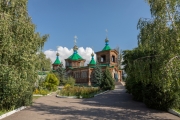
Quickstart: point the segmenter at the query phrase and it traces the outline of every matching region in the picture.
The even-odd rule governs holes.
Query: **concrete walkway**
[[[180,120],[180,118],[173,115],[172,114],[161,111],[150,109],[146,107],[143,103],[133,101],[132,96],[126,93],[124,87],[121,85],[117,85],[115,90],[109,92],[102,95],[97,96],[93,98],[87,99],[76,99],[60,98],[56,98],[55,95],[42,97],[36,100],[32,106],[3,119],[4,120],[55,120],[70,119],[74,120],[81,119],[87,119],[108,120],[113,119],[122,120],[144,120],[149,119],[164,120],[171,119]]]

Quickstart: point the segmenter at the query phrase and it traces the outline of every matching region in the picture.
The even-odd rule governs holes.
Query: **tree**
[[[52,65],[50,58],[46,58],[46,56],[43,52],[39,52],[37,55],[37,62],[38,60],[37,64],[38,70],[43,71],[50,71],[51,69],[51,63]]]
[[[32,103],[32,95],[34,87],[34,84],[37,78],[37,70],[36,65],[38,61],[36,61],[36,54],[39,48],[42,48],[48,37],[48,35],[40,36],[40,34],[35,32],[35,26],[32,22],[30,17],[28,16],[27,7],[27,0],[1,0],[0,3],[0,109],[6,109],[6,110],[19,107],[28,105]]]
[[[59,77],[60,81],[60,83],[64,83],[63,82],[67,77],[66,72],[64,67],[63,69],[63,64],[61,64],[56,70],[57,76]]]
[[[96,84],[100,86],[103,80],[103,74],[102,69],[99,63],[97,62],[94,69],[94,77],[92,77],[96,80],[93,80],[97,83]]]
[[[132,93],[135,98],[142,100],[149,107],[166,110],[173,107],[180,107],[179,95],[180,91],[180,75],[179,77],[180,70],[180,66],[179,55],[180,51],[179,42],[180,32],[179,34],[180,24],[180,19],[179,8],[180,2],[176,0],[146,0],[150,6],[150,8],[152,19],[140,19],[137,26],[140,31],[138,38],[138,47],[130,51],[124,51],[124,60],[125,70],[127,74],[126,85],[128,92]],[[137,86],[141,86],[138,88],[137,90]]]
[[[118,69],[122,69],[122,61],[123,59],[122,50],[119,49],[119,47],[117,47],[118,55],[117,61],[118,63]]]
[[[103,79],[100,85],[100,89],[101,88],[104,90],[113,90],[115,88],[114,79],[113,79],[108,67],[107,66],[103,74]]]

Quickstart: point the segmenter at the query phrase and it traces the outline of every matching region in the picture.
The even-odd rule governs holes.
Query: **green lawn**
[[[0,110],[0,115],[2,115],[10,111],[12,110],[6,111],[8,110]]]

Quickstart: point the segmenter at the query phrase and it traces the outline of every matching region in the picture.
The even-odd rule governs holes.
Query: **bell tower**
[[[107,37],[106,36],[105,42],[105,46],[102,51],[96,52],[97,57],[97,61],[102,65],[111,66],[117,66],[118,64],[117,57],[118,59],[118,51],[110,48],[109,43],[109,41]]]

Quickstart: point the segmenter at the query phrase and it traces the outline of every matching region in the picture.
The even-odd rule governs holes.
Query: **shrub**
[[[75,79],[72,77],[68,77],[68,78],[63,80],[63,85],[70,84],[68,85],[74,86],[75,84]]]
[[[48,90],[42,89],[38,90],[40,89],[35,89],[33,93],[33,94],[37,94],[46,95],[50,92]]]
[[[144,102],[148,107],[162,110],[167,110],[167,109],[172,107],[174,103],[174,102],[176,99],[176,97],[174,93],[169,91],[162,91],[162,88],[160,88],[156,85],[152,84],[148,84],[143,91],[143,100]]]
[[[59,85],[59,81],[56,76],[52,73],[49,73],[46,78],[46,79],[43,84],[44,87],[50,91],[54,91],[57,90],[57,86]]]
[[[60,91],[59,95],[66,96],[76,96],[80,97],[80,96],[84,98],[87,98],[91,97],[98,92],[99,92],[100,88],[99,90],[99,87],[94,88],[96,87],[79,87],[75,86],[73,87],[68,85],[66,86]]]

